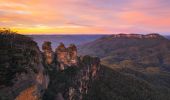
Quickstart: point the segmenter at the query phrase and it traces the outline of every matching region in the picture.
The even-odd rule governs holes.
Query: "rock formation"
[[[55,67],[56,67],[56,63],[55,60],[56,56],[54,52],[52,51],[51,42],[47,41],[45,41],[42,46],[43,53],[42,54],[44,62],[44,67],[45,65],[47,69],[51,69]]]
[[[56,51],[57,59],[56,59],[59,64],[59,68],[60,70],[64,70],[65,68],[66,67],[74,65],[77,65],[77,49],[75,45],[74,44],[70,44],[70,45],[67,49],[63,43],[59,43],[61,44],[56,48]]]
[[[90,88],[93,81],[97,78],[98,78],[98,74],[100,71],[100,62],[99,58],[87,56],[82,56],[84,57],[78,57],[78,64],[73,66],[67,67],[64,70],[60,71],[49,71],[50,75],[50,79],[51,81],[47,90],[45,94],[43,99],[46,100],[83,100],[84,96],[88,93],[89,88]],[[60,99],[54,99],[56,98],[62,98]],[[49,94],[52,93],[54,94]]]
[[[68,50],[68,60],[71,66],[72,65],[76,65],[77,63],[77,49],[75,45],[73,44],[69,44],[71,45],[67,48]]]
[[[57,63],[56,66],[60,70],[48,70],[48,72],[50,76],[50,82],[49,87],[44,96],[44,100],[49,100],[47,99],[54,100],[83,100],[85,94],[87,94],[89,88],[94,79],[96,79],[100,68],[100,59],[96,57],[92,57],[88,56],[78,57],[77,54],[77,49],[75,45],[71,43],[67,49],[63,43],[59,43],[61,44],[56,48],[56,59],[55,59]],[[54,94],[49,94],[52,92]]]

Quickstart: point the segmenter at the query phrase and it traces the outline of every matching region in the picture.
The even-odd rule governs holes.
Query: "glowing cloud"
[[[24,34],[56,34],[54,33],[61,34],[67,34],[65,33],[74,34],[81,34],[79,33],[88,34],[95,34],[99,33],[104,34],[108,34],[121,32],[125,32],[129,33],[131,32],[140,33],[157,32],[166,33],[166,34],[170,33],[170,28],[169,30],[170,22],[170,1],[164,0],[151,0],[147,1],[141,0],[0,0],[0,27],[4,27],[11,28],[15,30]]]

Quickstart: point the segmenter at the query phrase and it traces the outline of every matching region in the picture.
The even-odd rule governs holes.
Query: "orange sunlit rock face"
[[[77,65],[77,49],[75,45],[74,44],[70,44],[70,45],[67,49],[63,43],[60,43],[60,44],[56,49],[57,60],[60,64],[60,69],[63,70],[64,70],[64,66],[66,65],[69,66],[73,65]]]
[[[23,91],[19,94],[20,95],[16,97],[16,100],[39,100],[39,98],[36,93],[37,93],[37,87],[36,86],[32,86],[28,88]]]

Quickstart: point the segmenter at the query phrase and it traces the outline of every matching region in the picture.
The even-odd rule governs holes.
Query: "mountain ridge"
[[[104,49],[106,50],[100,53],[106,53],[104,52],[108,53],[108,51],[110,52],[112,50],[116,49],[123,48],[131,46],[143,46],[141,45],[145,46],[149,45],[149,44],[153,46],[160,43],[161,41],[163,44],[168,42],[169,40],[162,36],[158,34],[150,34],[146,35],[138,34],[116,34],[118,35],[113,35],[105,36],[101,38],[94,40],[94,41],[79,45],[78,47],[79,53],[83,54],[87,54],[100,57],[106,54],[101,54],[98,52],[97,51],[102,51],[102,48],[104,48],[103,51]],[[96,54],[98,55],[93,55]],[[101,47],[101,50],[100,49]],[[97,54],[98,53],[100,54]]]
[[[163,39],[164,37],[157,33],[152,33],[144,35],[142,34],[131,34],[133,33],[127,34],[122,33],[118,34],[115,34],[111,35],[111,37],[116,38],[131,38],[144,39]]]

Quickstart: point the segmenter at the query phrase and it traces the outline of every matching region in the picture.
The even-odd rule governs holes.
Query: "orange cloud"
[[[11,29],[14,31],[16,31],[22,34],[77,34],[75,33],[82,34],[88,34],[86,33],[90,34],[94,34],[98,33],[99,34],[104,32],[106,31],[102,29],[97,27],[89,27],[91,28],[87,27],[71,26],[62,26],[58,27],[33,27],[35,28],[31,27],[30,28],[26,27],[12,27]]]

